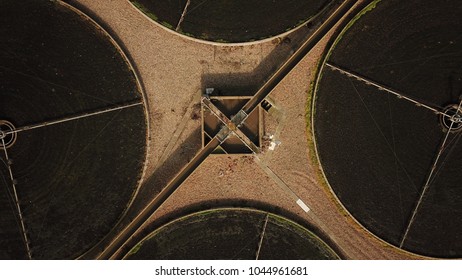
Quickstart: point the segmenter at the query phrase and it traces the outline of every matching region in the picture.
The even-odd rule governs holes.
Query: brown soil
[[[184,117],[189,108],[196,108],[202,90],[207,86],[217,87],[231,85],[239,85],[250,91],[259,86],[261,80],[281,62],[281,58],[295,46],[296,39],[288,40],[281,38],[254,44],[235,46],[221,46],[201,43],[181,37],[151,21],[137,10],[126,0],[114,0],[110,2],[86,0],[75,0],[84,10],[88,10],[121,41],[136,67],[144,86],[150,108],[150,155],[148,159],[146,178],[155,175],[150,184],[144,186],[132,209],[134,214],[157,194],[160,190],[200,149],[200,119]],[[174,218],[199,209],[221,206],[251,206],[266,209],[289,216],[300,223],[310,226],[319,234],[344,257],[350,259],[398,259],[419,258],[387,245],[369,234],[357,224],[338,206],[329,190],[318,179],[318,168],[310,162],[312,151],[308,148],[305,112],[310,82],[314,79],[313,72],[331,33],[283,80],[270,96],[285,113],[285,120],[278,138],[281,142],[274,152],[263,154],[263,158],[269,155],[268,162],[269,166],[297,196],[309,205],[312,210],[309,215],[302,210],[289,195],[274,182],[251,157],[245,156],[214,155],[209,157],[182,185],[151,218],[145,229],[135,239],[139,240],[153,229]],[[268,132],[273,133],[277,126],[273,116],[267,116]]]

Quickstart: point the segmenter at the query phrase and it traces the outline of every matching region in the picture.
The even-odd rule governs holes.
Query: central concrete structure
[[[255,154],[260,152],[262,140],[263,128],[262,119],[263,121],[263,115],[261,106],[259,105],[248,115],[240,109],[252,98],[249,96],[232,96],[220,95],[219,91],[212,89],[207,89],[201,100],[202,114],[202,146],[205,147],[215,136],[219,139],[220,144],[212,153],[225,154]]]

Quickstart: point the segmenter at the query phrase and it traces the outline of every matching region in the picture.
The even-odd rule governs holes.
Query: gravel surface
[[[143,235],[166,221],[198,209],[224,205],[251,206],[270,209],[315,227],[322,236],[329,236],[328,243],[347,259],[399,259],[418,258],[388,245],[369,234],[357,224],[339,207],[329,190],[318,181],[317,168],[310,161],[311,152],[308,148],[305,113],[310,83],[314,78],[313,72],[328,40],[329,34],[282,82],[270,96],[285,112],[286,119],[279,137],[281,144],[271,155],[268,165],[299,198],[309,205],[312,210],[307,214],[295,203],[292,197],[268,176],[252,157],[235,155],[211,156],[199,167],[150,219],[150,224],[142,231]],[[178,170],[201,148],[195,144],[189,150],[184,147],[200,140],[200,133],[191,137],[200,125],[200,120],[184,120],[184,112],[198,100],[201,90],[210,85],[216,86],[238,84],[250,89],[258,87],[262,79],[278,65],[278,60],[289,52],[295,41],[281,38],[237,46],[226,46],[206,44],[182,37],[154,23],[135,9],[125,0],[100,1],[84,0],[72,0],[96,16],[122,43],[140,75],[150,106],[150,154],[147,164],[147,178],[163,167],[158,160],[163,157],[170,161],[179,161],[172,167]],[[157,183],[150,186],[145,196],[138,197],[134,205],[135,210],[154,197],[164,185]],[[177,153],[178,158],[165,156],[171,141],[175,141],[172,151],[184,149],[184,154]],[[183,123],[184,129],[177,141],[174,133]],[[164,182],[172,178],[159,178]]]

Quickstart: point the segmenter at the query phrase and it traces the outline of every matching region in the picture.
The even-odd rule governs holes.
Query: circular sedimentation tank
[[[266,212],[250,209],[223,208],[194,213],[172,221],[149,234],[128,253],[125,259],[257,259],[339,259],[339,257],[325,242],[308,229],[284,217]]]
[[[0,135],[2,142],[0,153],[0,259],[64,259],[75,258],[93,246],[110,231],[124,214],[137,190],[143,172],[146,150],[146,119],[142,93],[133,70],[120,49],[107,33],[82,13],[59,1],[20,1],[6,0],[0,2]]]
[[[332,45],[320,70],[316,86],[313,117],[314,133],[319,160],[329,185],[340,202],[357,221],[376,236],[398,248],[425,256],[451,258],[462,256],[461,232],[462,196],[462,158],[460,97],[462,93],[462,27],[460,19],[462,15],[462,4],[457,1],[435,1],[418,0],[404,1],[391,0],[387,1],[375,1],[353,19]]]
[[[235,0],[231,1],[225,0],[204,1],[200,0],[182,0],[178,1],[162,0],[129,0],[135,7],[152,19],[170,29],[191,37],[209,41],[228,43],[255,41],[275,36],[286,32],[303,24],[312,25],[319,23],[319,16],[328,11],[339,1],[331,0],[316,0],[312,1],[298,0]]]

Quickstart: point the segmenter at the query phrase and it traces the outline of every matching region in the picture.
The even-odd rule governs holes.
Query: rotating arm
[[[349,77],[352,77],[367,84],[367,85],[371,85],[379,89],[387,92],[394,95],[399,98],[403,99],[415,104],[416,106],[420,106],[429,110],[430,110],[436,114],[441,115],[448,117],[452,117],[444,112],[418,101],[414,98],[409,96],[404,95],[396,91],[378,83],[367,78],[352,72],[326,62],[326,65],[332,69],[338,71],[343,74]]]

